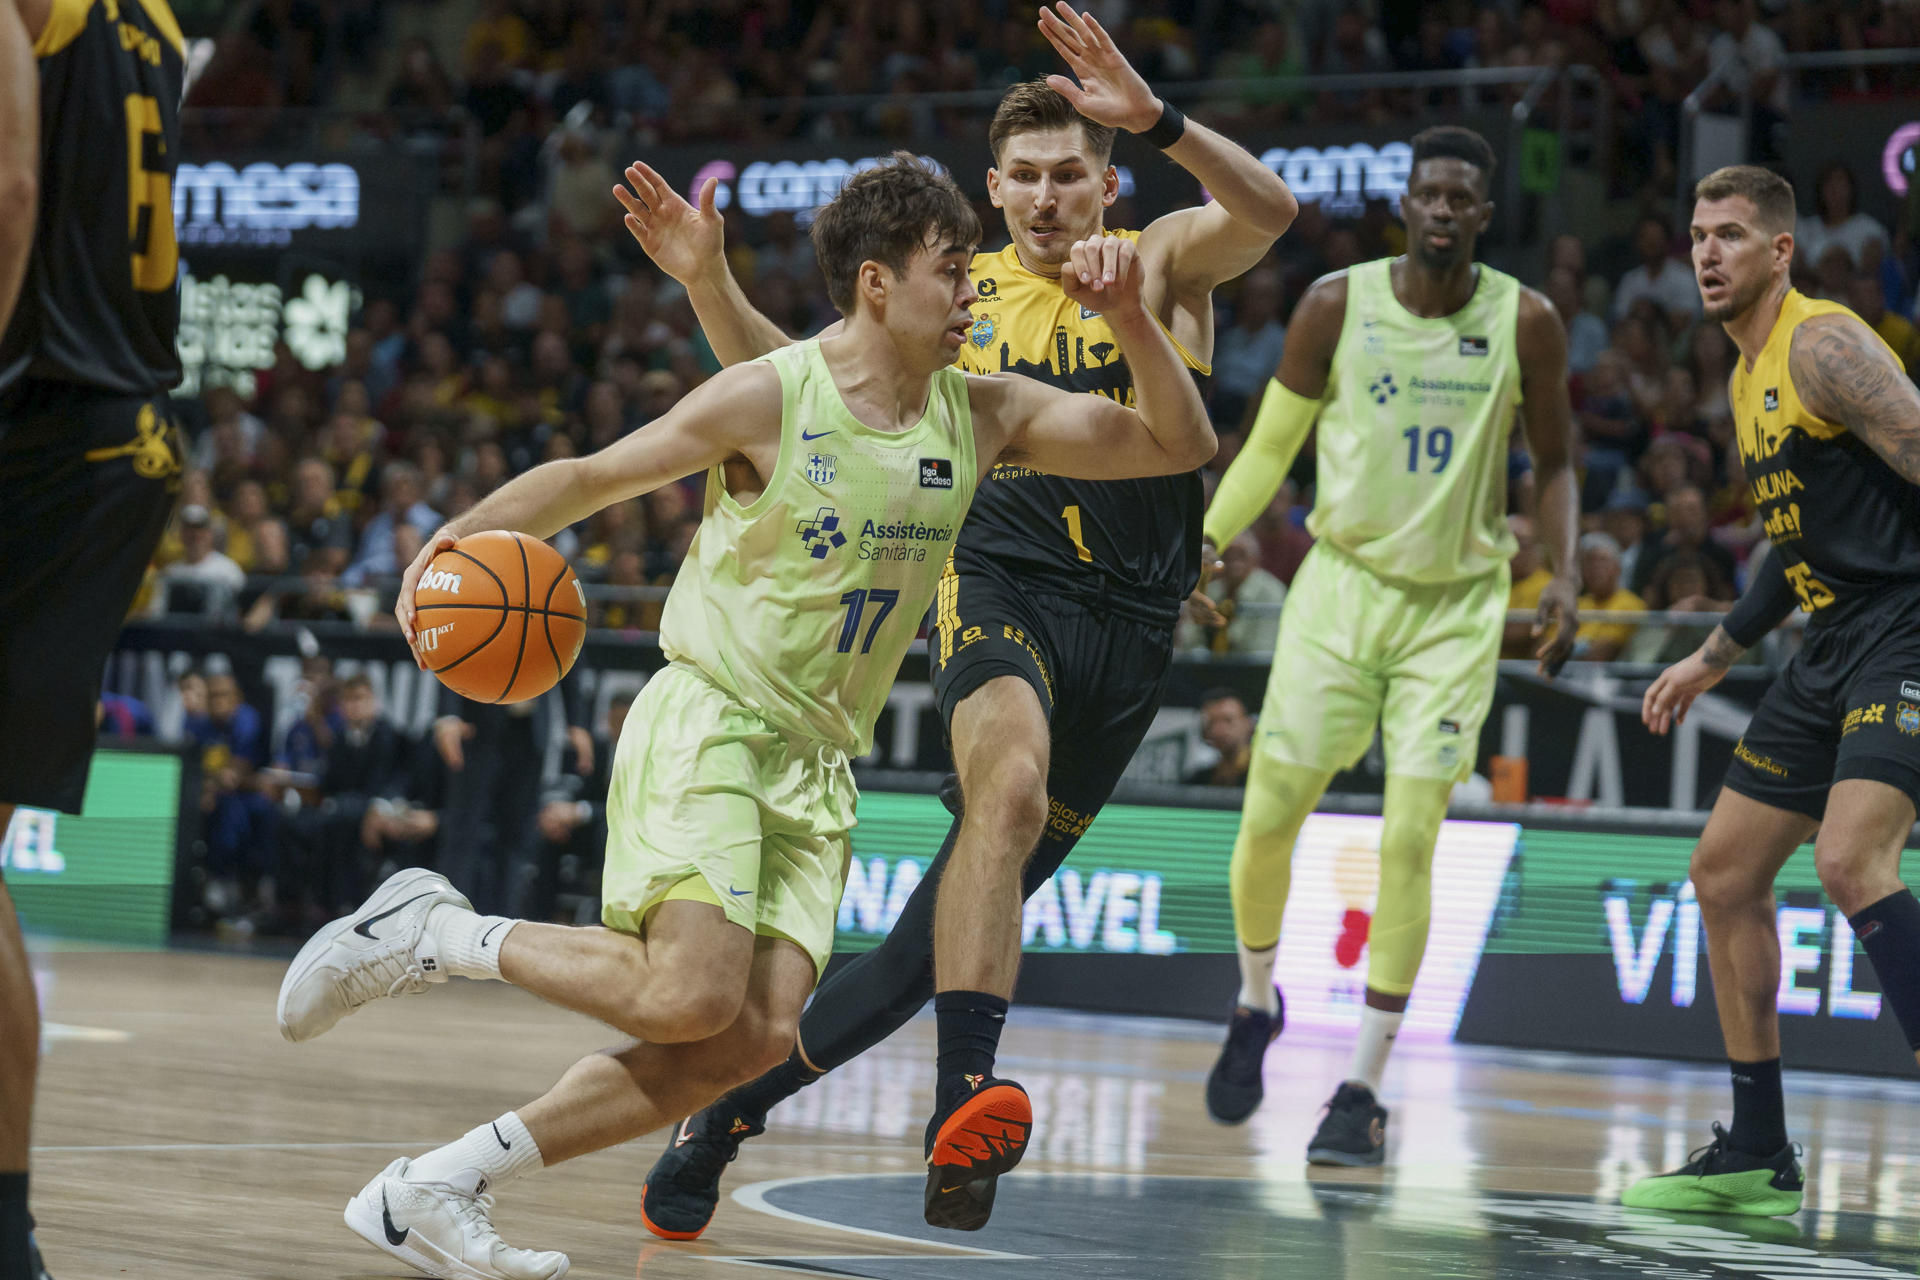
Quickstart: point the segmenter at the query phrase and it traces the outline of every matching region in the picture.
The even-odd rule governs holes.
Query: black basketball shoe
[[[717,1208],[721,1178],[727,1165],[736,1158],[742,1141],[765,1132],[765,1115],[740,1109],[724,1098],[682,1121],[650,1171],[643,1187],[641,1214],[644,1227],[659,1238],[685,1241],[697,1238],[709,1224]]]
[[[28,1266],[27,1273],[27,1280],[51,1280],[33,1235],[34,1223],[30,1214],[28,1220],[27,1255]]]
[[[1327,1105],[1327,1112],[1309,1145],[1308,1158],[1310,1163],[1356,1167],[1382,1164],[1384,1160],[1388,1113],[1367,1086],[1349,1081],[1341,1084]]]
[[[1013,1081],[990,1077],[966,1077],[971,1089],[937,1110],[927,1125],[925,1148],[928,1170],[923,1213],[929,1225],[957,1230],[977,1230],[985,1225],[992,1211],[998,1177],[1014,1168],[1023,1156],[1032,1131],[1032,1108],[1025,1090]]]
[[[1210,1117],[1220,1124],[1240,1124],[1257,1108],[1263,1097],[1262,1065],[1267,1047],[1283,1031],[1285,1020],[1284,996],[1276,986],[1276,1011],[1272,1013],[1237,1005],[1233,1012],[1225,1044],[1208,1077],[1206,1088],[1206,1105]]]

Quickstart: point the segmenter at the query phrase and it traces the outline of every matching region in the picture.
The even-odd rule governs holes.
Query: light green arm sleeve
[[[1276,495],[1317,416],[1322,401],[1298,395],[1275,379],[1270,381],[1247,441],[1219,484],[1203,523],[1205,537],[1217,548],[1224,548],[1266,510]]]

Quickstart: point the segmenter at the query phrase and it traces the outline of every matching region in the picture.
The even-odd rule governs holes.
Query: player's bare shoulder
[[[1564,377],[1567,347],[1566,327],[1552,303],[1541,291],[1525,285],[1519,285],[1515,321],[1517,347],[1523,369],[1537,364],[1557,368]]]
[[[50,17],[54,0],[0,0],[0,3],[12,4],[20,19],[29,40],[37,43]]]
[[[1007,372],[980,374],[964,373],[980,474],[984,477],[1008,450],[1020,426],[1037,412],[1039,402],[1048,396],[1065,394],[1023,375]]]
[[[1277,377],[1289,389],[1310,399],[1318,399],[1324,392],[1346,318],[1349,290],[1348,272],[1343,269],[1320,277],[1311,285],[1294,310]]]

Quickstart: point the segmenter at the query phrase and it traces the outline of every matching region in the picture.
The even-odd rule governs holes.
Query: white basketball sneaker
[[[386,1253],[428,1275],[447,1280],[558,1280],[571,1265],[566,1254],[516,1249],[503,1243],[489,1217],[494,1199],[485,1193],[486,1181],[475,1172],[472,1186],[443,1183],[415,1183],[404,1180],[410,1162],[404,1158],[394,1161],[349,1202],[344,1214],[347,1225],[358,1235]]]
[[[324,925],[300,950],[282,982],[277,1005],[278,1028],[286,1039],[298,1042],[320,1035],[363,1004],[380,997],[418,993],[448,977],[425,926],[428,914],[436,905],[447,904],[471,911],[471,903],[443,877],[424,868],[401,870],[380,886],[356,913]]]

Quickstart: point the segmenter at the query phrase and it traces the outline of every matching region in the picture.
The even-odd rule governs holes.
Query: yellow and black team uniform
[[[166,393],[181,376],[175,341],[179,318],[178,263],[172,204],[185,41],[165,0],[56,0],[35,45],[40,81],[40,206],[23,294],[0,340],[0,802],[79,811],[95,736],[95,705],[106,660],[167,518],[181,471],[178,429]]]
[[[1169,673],[1174,628],[1186,597],[1197,583],[1204,495],[1198,473],[1139,480],[1089,482],[1064,479],[1016,466],[997,466],[979,485],[938,589],[930,654],[935,698],[948,725],[957,704],[991,678],[1010,675],[1031,684],[1050,720],[1049,817],[1022,884],[1029,896],[1057,870],[1108,798],[1155,718]],[[958,364],[969,374],[1016,372],[1061,388],[1135,402],[1131,377],[1108,322],[1065,297],[1057,279],[1027,271],[1011,246],[998,253],[976,255],[969,270],[978,295],[973,330]],[[829,1071],[889,1036],[933,995],[932,920],[937,886],[958,830],[957,820],[884,944],[828,977],[803,1018],[799,1037],[809,1063]],[[963,801],[951,778],[942,798],[957,816]],[[1193,376],[1204,380],[1210,368],[1181,349]]]
[[[1760,702],[1728,768],[1726,786],[1763,803],[1820,818],[1832,783],[1855,777],[1885,782],[1920,801],[1920,489],[1899,475],[1843,424],[1821,419],[1804,405],[1791,378],[1789,359],[1793,331],[1810,317],[1853,314],[1838,304],[1810,299],[1792,291],[1751,371],[1740,361],[1733,378],[1732,401],[1742,461],[1772,549],[1724,626],[1736,643],[1752,646],[1798,605],[1810,614],[1805,641]]]

